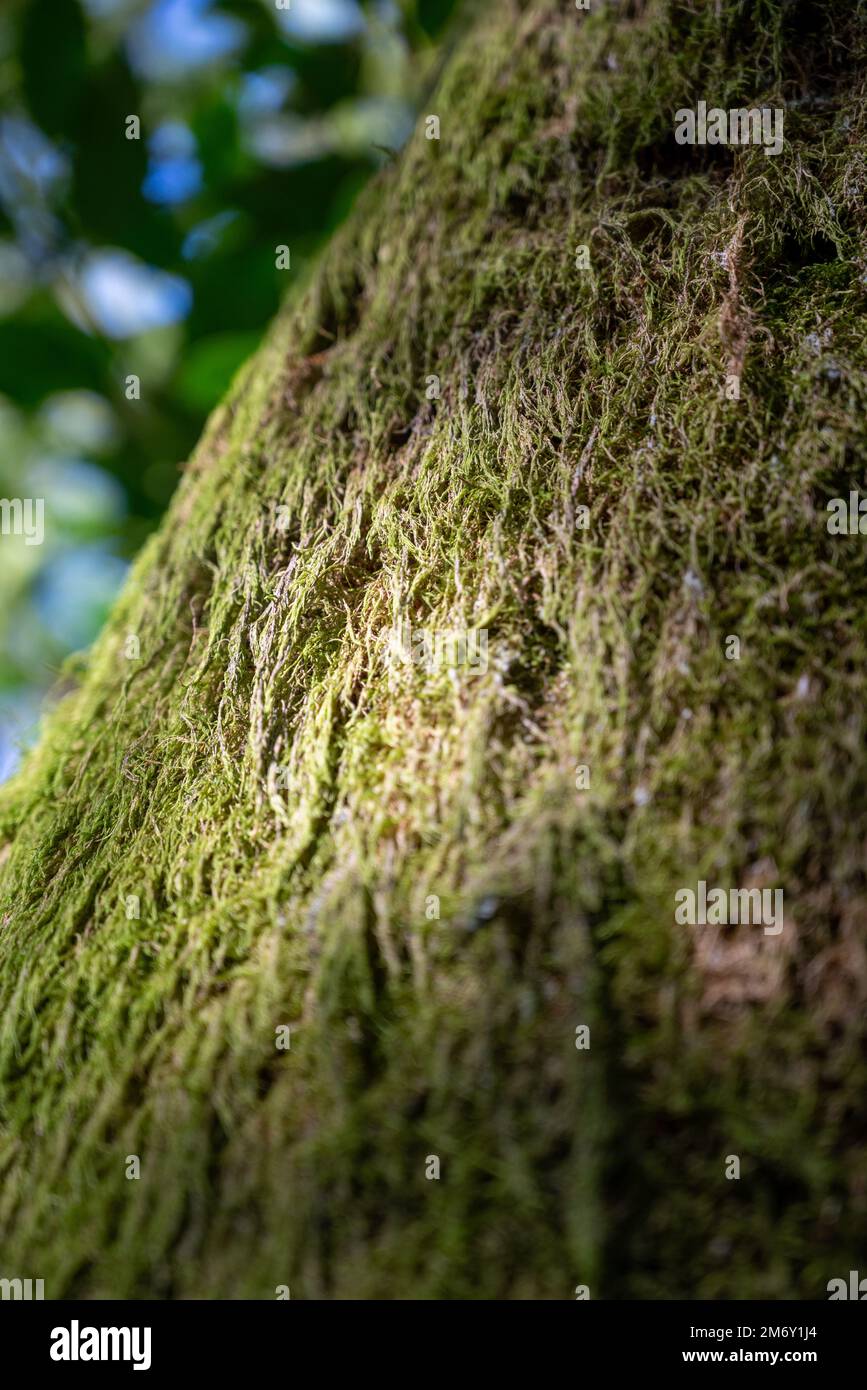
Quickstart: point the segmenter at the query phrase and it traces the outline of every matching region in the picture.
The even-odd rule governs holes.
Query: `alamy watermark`
[[[783,929],[783,889],[736,889],[708,888],[706,881],[700,880],[695,891],[688,888],[675,892],[675,922],[680,925],[702,926],[707,925],[734,925],[741,924],[764,925],[764,935],[778,935]]]
[[[709,110],[705,101],[699,101],[696,109],[682,108],[675,113],[675,139],[678,144],[701,145],[763,145],[766,156],[776,156],[781,153],[784,141],[784,110],[780,108],[739,108],[728,110],[714,107]]]
[[[861,1278],[859,1272],[855,1270],[849,1270],[848,1284],[844,1278],[836,1278],[829,1280],[826,1286],[830,1301],[850,1300],[861,1301],[867,1301],[867,1278]]]
[[[78,1319],[73,1319],[69,1327],[57,1326],[51,1330],[50,1358],[54,1361],[118,1361],[131,1362],[133,1371],[148,1370],[151,1365],[151,1351],[152,1331],[150,1327],[130,1327],[80,1326]]]
[[[44,1279],[0,1278],[0,1300],[27,1301],[44,1301]]]
[[[10,499],[2,498],[0,502],[0,536],[23,536],[27,546],[38,546],[44,542],[44,513],[45,503],[43,498]]]
[[[840,497],[829,500],[826,506],[828,514],[826,529],[830,535],[867,535],[867,497],[861,498],[858,492],[853,490],[849,494],[848,499]]]
[[[444,668],[466,667],[471,674],[484,674],[488,668],[488,629],[447,630],[415,628],[407,621],[403,621],[388,634],[388,653],[391,664],[420,665],[429,675]]]

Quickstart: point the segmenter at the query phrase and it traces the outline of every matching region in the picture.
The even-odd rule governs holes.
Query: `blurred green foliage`
[[[348,211],[365,179],[409,136],[434,56],[434,44],[455,0],[292,0],[287,11],[273,0],[5,0],[0,10],[0,498],[45,497],[45,544],[29,547],[21,537],[0,535],[0,776],[5,774],[64,655],[91,641],[120,585],[127,563],[161,516],[206,416],[258,341],[288,285]],[[276,246],[290,246],[292,272],[276,269]],[[129,376],[141,377],[141,399],[129,399]]]

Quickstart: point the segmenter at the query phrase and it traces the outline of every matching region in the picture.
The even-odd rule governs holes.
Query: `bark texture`
[[[828,534],[825,504],[865,482],[865,10],[851,0],[593,0],[589,14],[562,0],[494,0],[478,5],[429,102],[442,138],[426,140],[424,114],[406,152],[371,188],[218,411],[96,648],[78,663],[37,747],[0,799],[0,1273],[45,1278],[47,1297],[268,1297],[288,1283],[294,1297],[569,1298],[581,1283],[596,1297],[825,1297],[826,1281],[862,1264],[867,1240],[865,782],[866,539]],[[785,107],[784,151],[675,144],[675,110],[707,105]],[[784,889],[784,931],[676,925],[675,892],[708,885]],[[402,623],[433,632],[488,631],[488,670],[424,668],[395,660],[388,635]]]

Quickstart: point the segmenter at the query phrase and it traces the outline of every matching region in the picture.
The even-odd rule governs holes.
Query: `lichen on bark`
[[[285,1283],[296,1297],[571,1297],[581,1283],[596,1297],[825,1297],[825,1282],[856,1265],[867,1235],[863,1137],[865,952],[864,541],[828,535],[824,505],[862,482],[866,395],[864,6],[835,0],[635,0],[579,12],[562,0],[480,3],[429,101],[442,135],[427,141],[423,119],[400,160],[371,186],[209,425],[164,523],[145,548],[106,628],[0,802],[0,1247],[11,1270],[45,1278],[48,1297],[271,1297]],[[674,893],[700,880],[785,888],[785,932],[676,927]],[[698,102],[785,107],[785,149],[676,146],[673,113]],[[489,668],[428,671],[388,660],[388,636],[401,622],[436,631],[486,630]],[[126,1179],[128,1154],[141,1156],[141,1179]],[[291,1048],[276,1050],[275,1029],[289,1025]]]

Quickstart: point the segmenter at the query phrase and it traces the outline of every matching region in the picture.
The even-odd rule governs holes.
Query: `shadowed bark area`
[[[426,140],[424,117],[402,158],[370,189],[211,422],[161,529],[146,547],[106,629],[0,803],[0,1237],[5,1273],[46,1278],[46,1296],[271,1298],[282,1283],[297,1297],[570,1298],[581,1283],[596,1297],[825,1297],[825,1281],[857,1267],[867,1239],[865,1088],[865,695],[867,539],[828,533],[826,505],[865,481],[865,11],[852,1],[594,3],[588,15],[562,0],[499,0],[478,5],[427,108],[440,119],[440,140]],[[674,112],[697,105],[785,107],[784,150],[675,144]],[[677,925],[675,893],[708,886],[784,890],[784,929]],[[486,670],[399,660],[392,634],[487,632]]]

